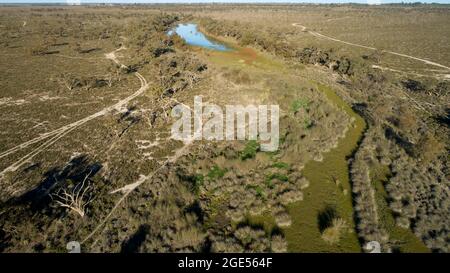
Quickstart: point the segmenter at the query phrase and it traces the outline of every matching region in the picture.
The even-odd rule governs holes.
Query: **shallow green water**
[[[339,141],[338,147],[325,154],[322,162],[313,161],[309,161],[302,172],[305,177],[310,181],[310,186],[304,190],[304,200],[290,205],[288,208],[292,219],[292,226],[283,230],[287,239],[289,252],[360,252],[361,248],[354,227],[350,179],[347,158],[357,146],[358,141],[362,134],[366,125],[363,119],[353,111],[349,105],[344,101],[330,88],[323,85],[317,84],[318,90],[324,93],[328,99],[351,117],[355,118],[354,124],[350,126],[349,130],[344,138]],[[328,208],[333,208],[336,212],[337,216],[343,219],[348,224],[349,230],[345,233],[337,244],[330,245],[322,239],[318,221],[319,215]],[[332,181],[337,180],[341,182],[339,187]]]

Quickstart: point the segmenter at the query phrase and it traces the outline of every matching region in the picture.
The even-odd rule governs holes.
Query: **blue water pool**
[[[177,33],[180,37],[184,39],[186,43],[190,45],[197,46],[219,51],[227,51],[231,49],[221,44],[210,40],[202,33],[197,29],[197,24],[179,24],[178,26],[168,32],[168,35],[172,35],[173,33]]]

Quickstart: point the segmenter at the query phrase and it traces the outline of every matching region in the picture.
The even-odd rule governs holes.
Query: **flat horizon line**
[[[269,2],[242,1],[209,1],[177,2],[170,1],[166,2],[122,2],[118,1],[108,2],[109,1],[101,2],[85,2],[78,0],[81,2],[76,4],[77,0],[68,1],[40,2],[0,2],[0,6],[5,5],[32,5],[36,6],[43,5],[65,5],[70,6],[97,5],[101,4],[102,5],[108,4],[109,5],[165,5],[169,4],[174,5],[190,5],[213,4],[221,4],[232,5],[239,4],[262,5],[369,5],[367,6],[375,5],[379,6],[386,5],[403,5],[407,6],[416,5],[450,5],[450,3],[432,2],[405,1],[401,2],[387,2],[374,4],[370,4],[364,1],[358,2],[301,2],[297,1]]]

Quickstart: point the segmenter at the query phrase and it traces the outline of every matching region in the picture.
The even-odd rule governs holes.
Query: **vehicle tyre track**
[[[328,36],[319,33],[311,30],[309,30],[304,26],[298,23],[292,23],[292,26],[301,28],[301,31],[306,32],[316,37],[326,39],[337,42],[349,45],[375,51],[380,49],[373,47],[357,44],[341,40]],[[422,62],[426,64],[445,69],[446,71],[450,71],[450,67],[431,61],[424,59],[392,51],[388,50],[380,50],[384,53],[386,53]],[[448,79],[450,74],[440,74],[434,77],[438,78],[441,79],[441,78],[445,80]],[[397,71],[400,72],[404,72],[402,71]]]
[[[122,107],[135,98],[143,94],[149,87],[147,80],[138,72],[134,72],[134,75],[139,79],[141,87],[136,92],[129,96],[110,106],[105,108],[100,111],[82,119],[64,126],[18,145],[10,149],[0,153],[0,159],[44,140],[49,138],[51,138],[39,146],[26,155],[22,157],[0,172],[0,178],[2,178],[6,173],[15,171],[35,156],[49,147],[61,138],[73,130],[94,119],[105,115],[114,110],[120,110]],[[105,54],[105,58],[111,60],[122,67],[128,68],[119,62],[115,53],[126,48],[122,46],[112,52]]]

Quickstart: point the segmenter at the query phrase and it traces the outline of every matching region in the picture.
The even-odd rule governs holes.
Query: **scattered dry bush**
[[[323,240],[330,244],[335,244],[339,242],[339,241],[346,232],[348,232],[348,226],[346,222],[341,218],[334,218],[332,221],[331,226],[328,227],[323,231],[321,236]]]
[[[91,194],[91,187],[87,180],[91,174],[90,172],[83,180],[82,182],[77,184],[71,189],[63,189],[51,195],[52,199],[62,208],[66,208],[73,211],[79,215],[80,217],[84,217],[86,213],[86,207],[93,201],[93,197]]]
[[[387,244],[388,238],[387,233],[380,227],[377,204],[375,198],[375,193],[370,176],[369,169],[373,155],[371,146],[374,140],[371,138],[372,132],[369,130],[366,134],[351,162],[350,168],[354,205],[354,209],[357,220],[357,228],[358,236],[366,243],[372,241],[376,241],[380,243],[384,249],[390,249]]]

